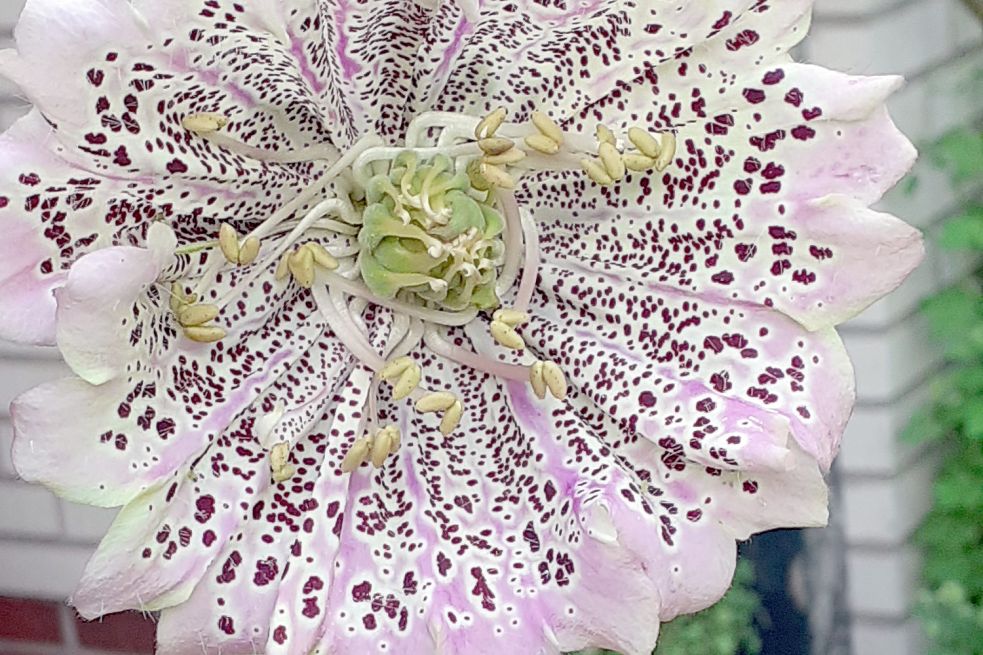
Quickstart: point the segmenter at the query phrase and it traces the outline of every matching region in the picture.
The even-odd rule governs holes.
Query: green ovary
[[[378,175],[368,185],[362,227],[357,237],[361,250],[358,261],[363,282],[380,298],[401,300],[452,311],[493,309],[499,305],[495,285],[504,254],[504,243],[501,237],[504,227],[503,217],[490,203],[488,195],[472,188],[467,173],[453,171],[453,162],[442,155],[426,161],[418,161],[415,154],[405,151],[392,162],[388,174]]]

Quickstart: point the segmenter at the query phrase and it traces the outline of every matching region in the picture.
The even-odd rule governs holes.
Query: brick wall
[[[924,396],[926,376],[938,368],[938,356],[927,345],[925,327],[916,310],[920,299],[966,271],[967,263],[930,251],[928,262],[898,291],[842,330],[856,364],[860,401],[846,438],[840,464],[842,517],[847,545],[848,596],[854,653],[861,655],[889,652],[899,655],[920,652],[916,625],[911,618],[911,599],[917,583],[918,555],[906,542],[930,503],[929,487],[937,458],[897,441],[899,429]],[[8,403],[18,392],[66,372],[54,352],[0,345],[0,563],[0,596],[43,599],[32,604],[0,598],[0,653],[90,653],[93,649],[147,651],[146,624],[137,617],[123,617],[101,624],[80,625],[61,601],[69,595],[90,552],[111,521],[113,513],[61,502],[43,490],[16,482],[9,460],[10,435]],[[893,101],[894,115],[903,129],[918,143],[927,143],[951,127],[981,118],[979,101],[968,92],[983,66],[980,28],[956,0],[818,0],[814,30],[801,52],[805,59],[855,73],[903,73],[910,83]],[[958,202],[945,179],[920,163],[918,170],[919,184],[912,195],[894,192],[883,205],[931,233]],[[5,127],[27,109],[11,87],[0,80],[0,127]],[[22,0],[0,0],[0,47],[6,45]],[[24,627],[20,638],[5,628],[16,624]]]
[[[967,272],[969,263],[930,246],[927,261],[899,290],[841,329],[857,370],[859,402],[845,438],[839,468],[841,515],[846,545],[847,594],[854,655],[913,654],[925,651],[911,610],[920,566],[918,552],[907,543],[931,503],[930,485],[939,460],[934,453],[899,441],[898,435],[911,414],[926,397],[928,377],[939,368],[939,355],[927,341],[926,326],[917,311],[920,299]],[[949,129],[983,119],[979,79],[983,66],[983,44],[979,23],[958,0],[817,0],[813,30],[801,53],[809,61],[860,74],[902,73],[909,83],[892,101],[892,112],[900,127],[919,145],[929,144]],[[916,164],[917,185],[913,192],[897,188],[882,205],[932,235],[960,202],[944,177],[933,171],[927,161]]]

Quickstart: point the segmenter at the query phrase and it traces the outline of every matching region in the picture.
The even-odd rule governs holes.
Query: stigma
[[[263,151],[235,140],[235,124],[224,116],[201,114],[185,117],[184,127],[197,137],[244,157],[279,163],[314,162],[320,171],[305,190],[266,220],[243,235],[232,220],[221,225],[213,241],[183,245],[177,254],[210,250],[204,273],[192,290],[176,280],[170,286],[170,310],[179,329],[190,342],[211,343],[226,337],[221,311],[237,296],[233,290],[209,304],[198,303],[226,267],[243,268],[242,282],[249,285],[271,269],[282,293],[295,286],[310,292],[326,325],[357,361],[374,372],[358,437],[344,453],[342,471],[350,474],[366,463],[379,469],[395,459],[406,426],[380,425],[376,397],[387,388],[393,402],[406,402],[422,415],[432,415],[442,435],[453,434],[468,410],[453,389],[427,389],[423,369],[411,355],[421,344],[438,356],[494,377],[528,384],[537,398],[563,400],[569,391],[566,376],[557,362],[539,359],[527,344],[530,306],[540,260],[537,233],[529,218],[522,214],[514,192],[525,175],[544,170],[580,171],[597,185],[611,185],[636,172],[665,170],[675,158],[675,136],[671,133],[654,134],[632,126],[620,141],[611,127],[599,125],[594,135],[570,134],[544,112],[534,111],[524,123],[509,123],[502,107],[480,118],[441,112],[422,113],[409,126],[402,146],[389,146],[376,136],[363,137],[344,154],[323,143],[298,151]],[[453,343],[445,331],[482,321],[495,345],[514,354],[511,358],[483,355]],[[385,348],[373,346],[361,314],[369,303],[392,311],[392,330]],[[278,481],[291,475],[284,451],[271,451],[273,475]]]

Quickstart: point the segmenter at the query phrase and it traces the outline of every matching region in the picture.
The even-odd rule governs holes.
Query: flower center
[[[358,360],[376,373],[363,414],[367,436],[352,443],[341,468],[351,472],[367,460],[380,467],[399,446],[402,437],[396,425],[377,426],[376,395],[380,383],[391,384],[393,400],[412,399],[418,412],[440,414],[439,430],[448,435],[459,423],[465,409],[453,391],[423,389],[421,367],[409,356],[422,342],[436,355],[503,379],[527,381],[541,400],[549,393],[560,400],[568,393],[565,375],[556,363],[524,355],[528,364],[509,364],[453,344],[442,335],[447,327],[463,326],[487,316],[489,333],[501,347],[523,352],[526,344],[519,331],[526,321],[540,259],[536,226],[522,217],[513,192],[517,179],[529,171],[580,169],[598,185],[612,185],[631,171],[664,170],[674,158],[675,138],[671,133],[656,135],[631,127],[622,149],[612,131],[601,124],[594,138],[566,134],[547,115],[534,111],[529,124],[505,123],[505,109],[498,109],[482,119],[440,112],[423,113],[410,124],[403,147],[386,147],[378,137],[364,137],[343,155],[328,144],[291,152],[264,151],[244,144],[222,131],[230,122],[223,116],[200,114],[185,118],[184,127],[215,145],[249,158],[275,162],[327,161],[327,168],[308,188],[244,237],[228,223],[222,225],[217,241],[183,246],[178,254],[210,248],[213,252],[194,291],[175,281],[171,288],[171,309],[188,339],[207,343],[224,338],[224,329],[210,324],[239,293],[232,289],[213,304],[198,304],[222,267],[255,265],[242,279],[249,285],[277,262],[276,280],[309,289],[326,324]],[[392,330],[382,351],[372,346],[361,312],[369,302],[393,311]],[[270,450],[275,475],[285,475],[286,450],[275,443]],[[501,298],[512,295],[512,307],[501,307]]]

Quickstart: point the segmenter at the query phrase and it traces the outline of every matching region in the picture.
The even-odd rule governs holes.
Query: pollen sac
[[[360,248],[358,263],[363,282],[379,298],[399,300],[429,307],[458,311],[471,308],[482,310],[495,308],[500,304],[495,289],[498,272],[504,260],[503,218],[484,193],[474,187],[466,169],[455,171],[453,161],[441,155],[421,162],[414,153],[404,152],[391,163],[388,174],[375,176],[368,185],[358,240]]]

